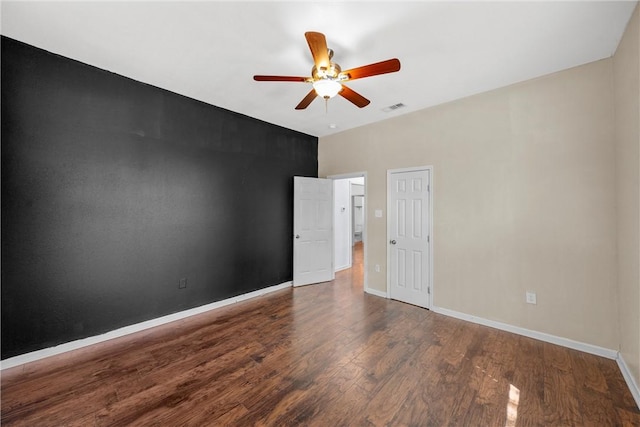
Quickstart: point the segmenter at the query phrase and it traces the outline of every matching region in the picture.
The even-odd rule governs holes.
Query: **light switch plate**
[[[380,218],[382,217],[382,210],[380,209],[376,209],[375,212],[375,217]]]

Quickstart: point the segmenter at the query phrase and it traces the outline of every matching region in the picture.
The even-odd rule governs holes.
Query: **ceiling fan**
[[[343,84],[343,82],[378,75],[400,71],[400,61],[395,58],[343,71],[337,63],[332,62],[333,51],[328,48],[324,34],[317,32],[306,32],[305,36],[312,54],[314,62],[310,77],[254,75],[254,81],[261,81],[298,82],[312,83],[313,88],[294,109],[300,110],[305,109],[318,95],[327,101],[336,95],[340,95],[360,108],[367,106],[371,102],[358,93]]]

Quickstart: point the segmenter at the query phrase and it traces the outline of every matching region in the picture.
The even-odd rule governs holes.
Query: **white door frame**
[[[364,244],[363,245],[363,284],[364,292],[369,293],[368,280],[368,241],[367,232],[368,224],[366,211],[365,213],[363,223],[363,232],[362,236]],[[344,179],[364,177],[365,204],[367,203],[368,197],[368,187],[367,180],[368,182],[367,171],[357,172],[333,175],[328,175],[327,178],[335,180]]]
[[[429,244],[429,283],[430,291],[428,295],[428,309],[433,308],[433,301],[435,290],[435,285],[433,279],[434,275],[433,272],[434,268],[433,257],[434,238],[433,231],[433,200],[434,188],[433,165],[414,167],[387,170],[387,234],[385,243],[387,256],[387,298],[391,297],[390,283],[391,279],[390,265],[391,261],[391,251],[389,246],[390,236],[390,231],[392,228],[390,213],[392,208],[390,204],[391,175],[395,173],[424,171],[429,171]]]

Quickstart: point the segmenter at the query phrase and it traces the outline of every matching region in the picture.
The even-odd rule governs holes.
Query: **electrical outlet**
[[[179,281],[178,289],[182,289],[187,287],[187,278],[181,278]]]
[[[377,264],[375,266],[375,272],[378,272],[379,274],[380,270],[380,266],[381,265]]]
[[[526,302],[529,304],[537,304],[536,296],[536,292],[526,291]]]

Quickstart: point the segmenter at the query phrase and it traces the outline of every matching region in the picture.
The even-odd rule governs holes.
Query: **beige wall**
[[[371,288],[386,292],[386,173],[388,169],[434,165],[434,305],[441,307],[616,350],[619,343],[616,243],[616,192],[612,68],[612,60],[603,60],[541,78],[322,138],[319,145],[319,176],[361,171],[367,171],[368,283]],[[538,305],[525,304],[525,289],[537,292]],[[384,218],[374,218],[374,209],[383,209]],[[375,263],[382,265],[379,274],[374,269]]]
[[[636,9],[613,59],[615,104],[615,125],[618,213],[618,276],[619,298],[620,352],[636,380],[640,384],[640,210],[640,82],[640,7]]]

